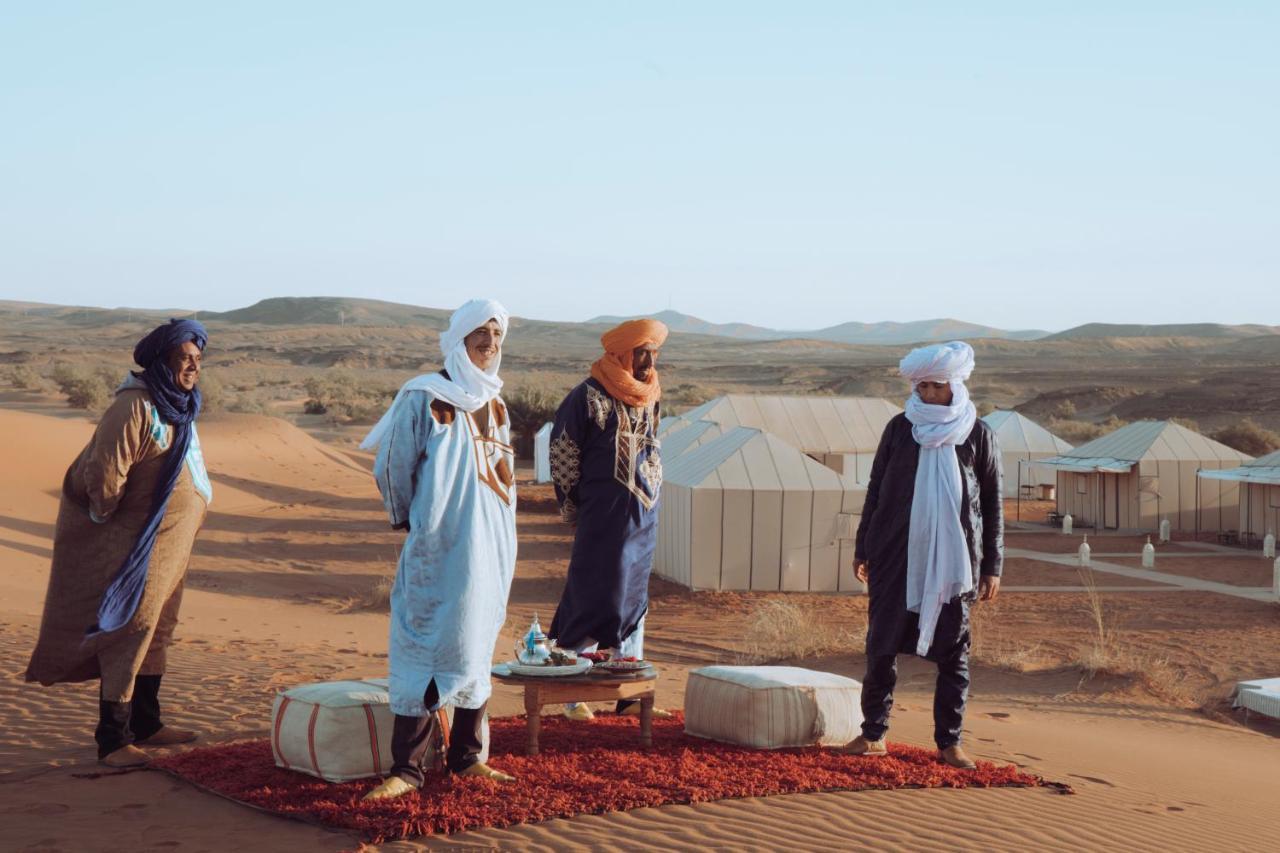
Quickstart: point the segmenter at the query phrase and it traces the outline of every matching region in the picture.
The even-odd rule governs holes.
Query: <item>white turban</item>
[[[376,447],[390,428],[396,408],[408,391],[428,391],[435,397],[467,412],[475,412],[498,396],[504,384],[498,374],[501,362],[501,344],[504,344],[509,324],[509,312],[495,300],[475,299],[469,301],[452,313],[449,326],[440,336],[439,342],[448,378],[439,373],[424,374],[411,379],[402,386],[388,410],[361,443],[363,450]],[[465,338],[491,320],[497,323],[502,334],[498,355],[488,367],[482,370],[471,361],[466,349]]]
[[[899,364],[899,373],[914,385],[924,381],[943,382],[964,382],[971,376],[975,364],[974,351],[969,344],[959,341],[933,345],[914,349]]]
[[[915,386],[924,381],[949,383],[953,392],[950,405],[927,405],[914,389],[905,406],[905,415],[912,425],[912,433],[919,450],[909,525],[906,602],[907,609],[920,614],[916,654],[925,656],[931,648],[940,614],[949,601],[972,590],[972,565],[961,517],[964,511],[962,480],[956,447],[966,441],[976,424],[976,409],[964,384],[974,369],[974,352],[967,343],[957,341],[914,349],[899,364],[900,373]]]

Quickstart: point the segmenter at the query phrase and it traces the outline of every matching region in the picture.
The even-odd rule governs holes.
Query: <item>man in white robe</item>
[[[516,557],[514,462],[507,411],[499,395],[502,385],[498,372],[508,321],[507,311],[494,301],[474,300],[458,308],[440,342],[446,370],[409,380],[361,447],[378,447],[374,473],[393,527],[407,531],[392,594],[389,656],[391,708],[395,714],[392,775],[366,796],[370,799],[397,797],[422,787],[427,769],[423,766],[442,707],[454,708],[446,765],[449,772],[509,782],[514,778],[482,763],[485,711],[491,691],[490,668],[498,634],[503,624]]]

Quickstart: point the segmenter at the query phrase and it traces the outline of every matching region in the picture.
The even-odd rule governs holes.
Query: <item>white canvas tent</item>
[[[697,421],[711,421],[726,427],[745,426],[770,433],[837,472],[852,477],[856,482],[865,483],[869,478],[872,461],[885,425],[902,409],[888,401],[878,398],[728,394],[709,401],[673,420],[686,422],[669,424],[659,435],[665,435]]]
[[[694,589],[762,590],[863,591],[852,575],[853,541],[866,491],[847,477],[835,473],[777,437],[757,429],[735,427],[664,462],[664,479],[654,571],[661,576]]]
[[[661,437],[661,457],[664,461],[664,465],[669,465],[672,460],[691,449],[702,445],[720,436],[733,427],[726,427],[712,421],[703,420],[683,423],[676,429],[671,429]]]
[[[547,422],[534,434],[534,478],[537,483],[547,483],[551,481],[549,450],[553,426],[552,422]]]
[[[1206,470],[1198,473],[1203,480],[1233,481],[1241,486],[1239,526],[1238,530],[1244,539],[1259,539],[1270,532],[1280,535],[1280,450],[1245,463],[1240,467],[1223,470]]]
[[[1240,484],[1228,481],[1203,481],[1196,476],[1199,471],[1238,467],[1253,458],[1170,421],[1138,421],[1039,464],[1057,469],[1057,512],[1071,514],[1079,525],[1115,529],[1158,530],[1161,519],[1168,518],[1173,530],[1185,531],[1233,529],[1239,515]]]
[[[997,409],[982,418],[995,433],[1002,456],[1005,497],[1017,497],[1021,490],[1024,497],[1040,497],[1042,488],[1056,486],[1057,472],[1055,468],[1034,464],[1039,460],[1057,456],[1072,450],[1072,445],[1051,433],[1043,427],[1017,412]]]

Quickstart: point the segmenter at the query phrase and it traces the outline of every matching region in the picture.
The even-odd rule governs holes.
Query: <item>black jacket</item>
[[[855,545],[855,560],[868,560],[872,577],[905,579],[909,525],[920,448],[912,436],[912,426],[904,414],[899,414],[885,427],[874,461]],[[974,597],[980,576],[1001,576],[1003,561],[1003,500],[1001,456],[994,433],[986,423],[979,419],[968,437],[956,449],[961,472],[964,511],[961,520],[969,547],[974,574]]]

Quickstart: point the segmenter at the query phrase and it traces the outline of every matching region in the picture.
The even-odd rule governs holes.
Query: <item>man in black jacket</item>
[[[938,664],[934,703],[934,735],[942,760],[954,767],[971,770],[975,765],[959,745],[969,684],[969,605],[975,600],[994,600],[998,594],[1003,557],[1003,519],[1001,458],[993,431],[978,418],[964,383],[973,369],[973,351],[967,344],[956,342],[917,349],[901,361],[900,371],[914,387],[905,411],[887,424],[875,457],[855,547],[855,575],[869,587],[869,618],[866,644],[867,668],[862,691],[863,733],[843,748],[847,754],[883,756],[897,673],[896,655],[911,652]]]

